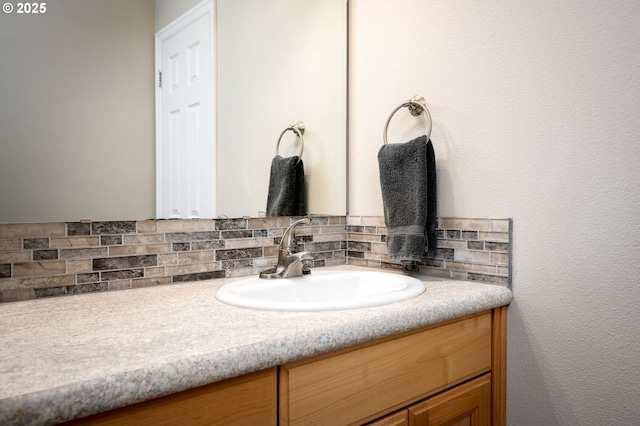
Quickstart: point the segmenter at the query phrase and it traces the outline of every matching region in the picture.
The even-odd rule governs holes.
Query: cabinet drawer
[[[350,424],[370,420],[442,390],[450,386],[490,370],[491,366],[491,313],[479,315],[433,327],[394,339],[368,345],[349,351],[283,365],[280,370],[280,387],[279,391],[280,425],[335,425]]]
[[[129,406],[65,423],[64,426],[112,426],[133,425],[140,426],[177,425],[181,426],[190,425],[277,425],[276,409],[277,385],[276,368],[261,371],[234,378]]]

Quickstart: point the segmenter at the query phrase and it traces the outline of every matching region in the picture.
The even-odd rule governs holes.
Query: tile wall
[[[154,220],[80,223],[72,222],[13,224],[0,224],[0,302],[6,302],[97,291],[116,290],[189,281],[256,274],[276,264],[278,243],[283,232],[296,218],[279,218],[184,220]],[[308,251],[314,254],[314,267],[345,264],[346,239],[344,215],[327,217],[313,217],[308,225],[299,227],[296,232],[300,251]]]
[[[349,216],[347,222],[348,241],[347,256],[350,264],[372,267],[400,269],[408,269],[429,275],[456,279],[471,280],[502,285],[510,285],[510,279],[512,223],[512,219],[487,219],[439,218],[437,227],[438,249],[436,256],[424,257],[420,265],[404,266],[388,259],[386,243],[386,230],[383,217],[359,216]]]
[[[283,232],[296,218],[253,218],[247,219],[118,221],[114,222],[75,222],[0,224],[0,302],[7,302],[98,291],[117,290],[216,278],[251,275],[276,264],[278,242]],[[401,269],[405,268],[430,275],[510,285],[511,219],[472,219],[440,218],[438,226],[438,254],[433,257],[425,257],[419,265],[405,267],[388,259],[386,249],[386,230],[382,217],[344,216],[313,217],[308,225],[299,227],[296,233],[300,251],[308,251],[314,254],[314,267],[339,265],[346,263],[369,267]]]

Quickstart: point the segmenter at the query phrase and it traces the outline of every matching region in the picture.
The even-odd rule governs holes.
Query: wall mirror
[[[155,217],[155,84],[154,33],[198,2],[191,0],[72,0],[48,2],[46,13],[38,15],[0,14],[0,139],[0,222],[32,222],[92,220],[141,220]],[[270,165],[280,133],[287,126],[303,120],[306,126],[303,157],[308,182],[309,214],[346,214],[346,160],[347,0],[214,0],[216,15],[216,110],[217,160],[217,187],[218,217],[260,216],[266,204]],[[294,149],[294,134],[284,136],[279,153],[286,156],[289,144]]]

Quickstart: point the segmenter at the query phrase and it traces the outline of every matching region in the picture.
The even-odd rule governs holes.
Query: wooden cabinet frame
[[[507,305],[492,310],[492,382],[491,380],[492,396],[491,400],[492,408],[492,426],[506,426],[506,397],[507,375]]]

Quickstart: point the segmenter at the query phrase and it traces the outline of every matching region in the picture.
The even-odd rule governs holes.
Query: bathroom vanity
[[[427,292],[410,300],[377,307],[329,312],[279,312],[251,310],[225,305],[214,299],[215,291],[230,279],[8,304],[0,312],[0,338],[9,343],[1,351],[0,424],[53,424],[75,419],[71,424],[219,424],[304,425],[373,424],[377,425],[504,424],[506,308],[513,295],[507,287],[424,277]],[[10,331],[3,331],[8,324],[15,324]]]

